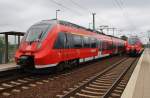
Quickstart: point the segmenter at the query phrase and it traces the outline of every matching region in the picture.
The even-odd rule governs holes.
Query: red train
[[[35,24],[31,26],[22,40],[19,48],[16,53],[15,58],[16,63],[22,67],[24,68],[39,69],[43,69],[52,67],[56,66],[56,68],[61,69],[65,67],[70,67],[75,66],[79,63],[84,62],[95,59],[104,57],[110,55],[117,54],[121,53],[125,51],[125,41],[121,40],[121,39],[103,34],[97,34],[100,32],[90,30],[72,23],[53,19],[54,20],[44,20]]]
[[[136,36],[132,36],[128,38],[126,49],[127,54],[129,54],[131,56],[137,56],[142,53],[144,48],[143,49],[143,45],[139,38]]]

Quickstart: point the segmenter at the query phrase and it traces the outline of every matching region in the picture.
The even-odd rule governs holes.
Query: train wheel
[[[74,60],[73,61],[73,65],[72,63],[73,68],[78,67],[79,63],[79,61],[80,60],[76,59]]]
[[[59,64],[56,66],[56,71],[59,72],[63,71],[64,69],[65,63],[63,62]]]
[[[76,59],[76,66],[79,67],[79,59]]]
[[[78,67],[79,63],[79,61],[80,60],[77,59],[69,61],[66,65],[66,68],[72,69],[76,67]]]

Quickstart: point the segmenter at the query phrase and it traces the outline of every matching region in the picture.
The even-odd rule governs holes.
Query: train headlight
[[[40,43],[38,43],[37,48],[37,49],[41,48],[42,44]]]
[[[131,48],[136,48],[133,46],[131,46]]]
[[[129,47],[125,48],[128,50],[131,48]]]
[[[138,45],[135,45],[135,48],[138,48]]]
[[[22,49],[22,45],[23,47],[22,43],[19,45],[19,49]]]

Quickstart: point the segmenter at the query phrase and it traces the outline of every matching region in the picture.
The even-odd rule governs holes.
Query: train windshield
[[[136,38],[129,38],[128,41],[128,43],[132,45],[137,44],[135,43],[139,40]]]
[[[52,24],[43,23],[39,23],[37,24],[36,24],[30,27],[28,31],[27,32],[26,41],[31,42],[44,39],[50,29],[51,27],[52,29]]]

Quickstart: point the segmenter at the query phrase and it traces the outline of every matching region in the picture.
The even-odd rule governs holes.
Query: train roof
[[[129,38],[135,38],[139,39],[139,37],[137,36],[129,36]]]
[[[47,23],[51,21],[55,21],[60,24],[63,25],[77,28],[78,29],[82,29],[87,31],[96,33],[97,34],[101,34],[102,35],[111,37],[122,40],[122,39],[111,35],[107,35],[101,32],[94,30],[81,26],[78,25],[67,21],[61,20],[52,19],[50,20],[42,20],[46,22],[47,22]]]

